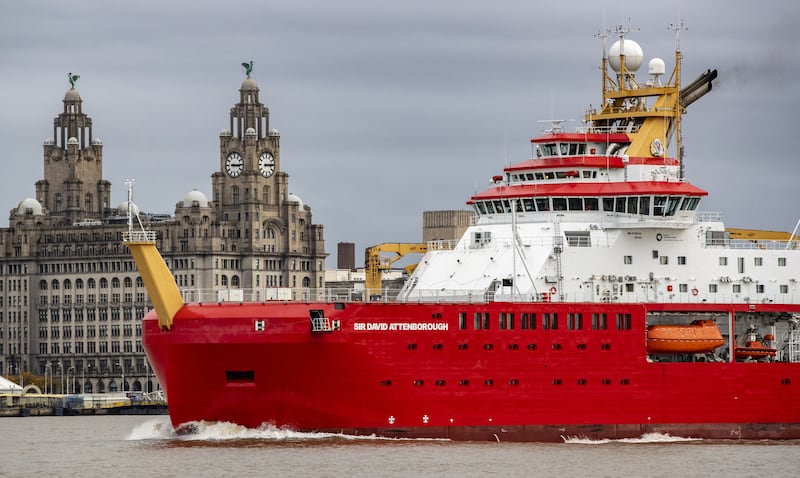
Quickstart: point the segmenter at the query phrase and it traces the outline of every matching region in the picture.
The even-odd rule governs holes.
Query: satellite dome
[[[201,192],[195,189],[185,195],[182,201],[182,206],[186,208],[191,207],[199,207],[203,208],[208,207],[208,200],[206,196]]]
[[[665,63],[663,59],[659,58],[654,58],[649,61],[648,67],[648,74],[653,75],[665,75]]]
[[[608,54],[608,60],[610,65],[615,72],[620,72],[620,58],[623,52],[625,56],[625,65],[627,70],[631,72],[637,71],[642,65],[644,55],[642,49],[639,44],[632,40],[621,40],[614,43],[611,47]]]
[[[68,145],[77,145],[78,143],[78,139],[75,137],[70,137],[67,142]]]
[[[36,199],[32,198],[24,198],[18,205],[16,211],[16,215],[24,215],[28,214],[35,215],[43,215],[43,209],[40,203]]]
[[[287,202],[293,202],[297,203],[300,209],[304,209],[304,204],[300,197],[292,193],[289,193],[287,200]]]
[[[128,206],[129,202],[131,206],[131,210],[134,215],[138,215],[140,211],[138,207],[132,202],[128,201],[124,201],[118,205],[117,210],[119,215],[128,216]]]

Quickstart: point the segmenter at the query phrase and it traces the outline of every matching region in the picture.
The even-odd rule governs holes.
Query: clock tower
[[[277,129],[270,127],[269,109],[260,101],[258,84],[252,76],[253,62],[243,63],[247,74],[239,90],[239,101],[229,111],[229,128],[220,132],[219,169],[212,174],[213,208],[221,229],[222,252],[235,254],[240,257],[242,268],[241,286],[247,288],[270,287],[302,287],[321,288],[324,284],[324,249],[323,226],[312,224],[311,208],[289,191],[288,174],[281,169],[280,135]]]

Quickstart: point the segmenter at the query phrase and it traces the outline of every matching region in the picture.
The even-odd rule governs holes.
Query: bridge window
[[[572,198],[568,198],[568,209],[571,211],[579,211],[583,210],[583,198],[579,197],[570,197]]]
[[[535,199],[536,205],[536,209],[539,211],[550,211],[549,198],[537,198]]]
[[[588,198],[584,198],[585,210],[589,211],[598,210],[598,205],[599,203],[598,198],[594,197],[586,197]]]
[[[526,212],[530,212],[535,211],[535,204],[532,198],[526,198],[522,199],[523,210]]]
[[[552,199],[553,205],[553,210],[556,211],[566,211],[567,209],[567,203],[566,198],[561,197],[557,197]]]

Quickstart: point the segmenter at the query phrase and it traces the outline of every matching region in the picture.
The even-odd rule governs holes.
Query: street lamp
[[[45,394],[48,394],[48,385],[47,380],[48,374],[48,370],[50,370],[50,374],[51,384],[52,382],[52,369],[51,364],[52,363],[48,362],[45,365]]]
[[[121,392],[124,393],[125,391],[125,385],[124,370],[123,366],[121,362],[117,362],[117,365],[119,365],[121,372]]]
[[[72,378],[71,387],[69,387],[70,394],[71,393],[75,393],[75,385],[76,371],[74,366],[70,366],[67,370],[67,380],[69,383],[69,372],[72,371]]]
[[[61,379],[61,386],[60,391],[63,396],[64,392],[64,372],[63,365],[61,361],[60,362],[59,360],[58,365],[60,369]]]

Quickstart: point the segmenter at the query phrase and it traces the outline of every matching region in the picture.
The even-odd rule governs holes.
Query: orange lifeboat
[[[653,354],[704,353],[708,353],[723,345],[725,341],[713,320],[696,320],[689,324],[673,325],[650,325],[647,330],[647,352]]]
[[[734,354],[736,359],[752,359],[756,360],[776,356],[777,349],[768,347],[760,341],[747,341],[744,346],[738,346],[734,348]]]

